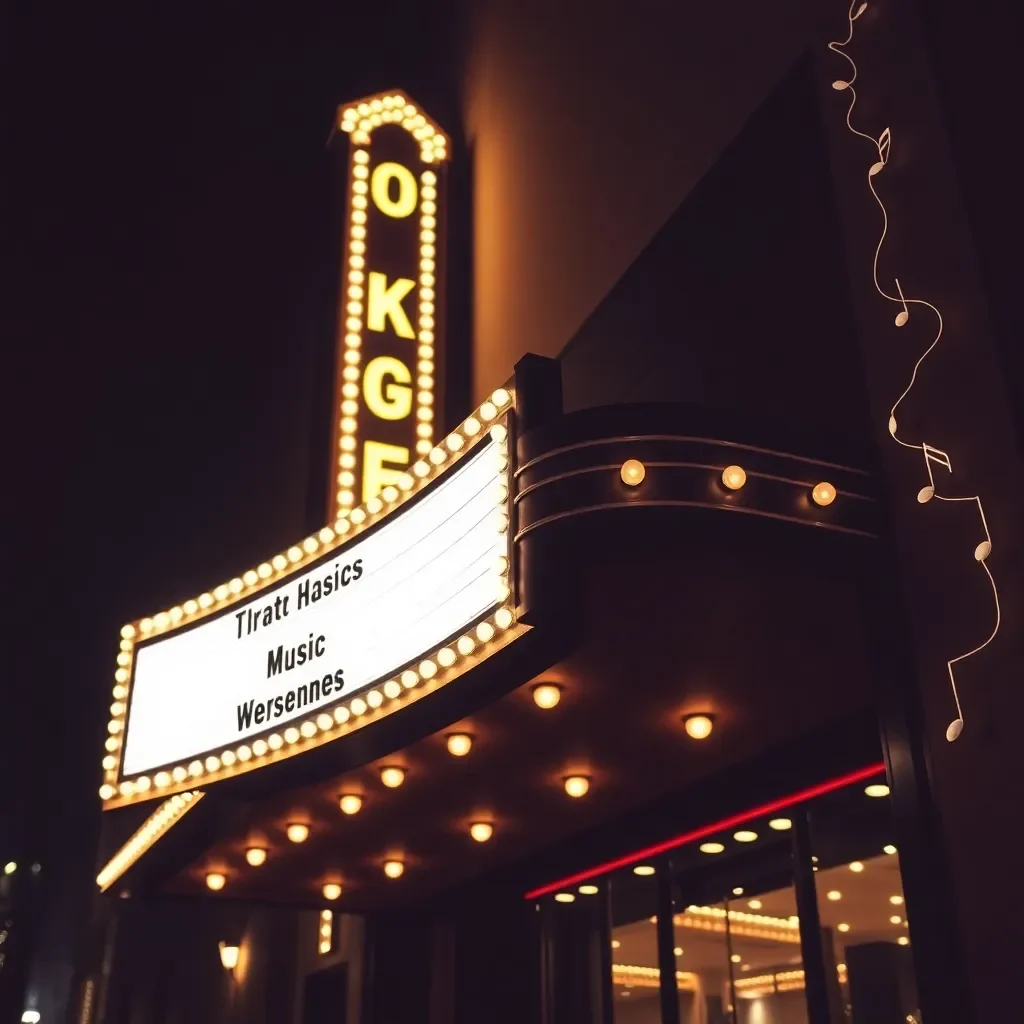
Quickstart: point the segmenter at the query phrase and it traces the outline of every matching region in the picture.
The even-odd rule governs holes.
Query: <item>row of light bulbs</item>
[[[340,128],[351,136],[356,144],[369,144],[372,131],[376,128],[389,123],[401,124],[419,143],[423,162],[432,163],[443,161],[447,156],[447,140],[443,132],[407,98],[399,94],[392,95],[382,94],[342,110]]]
[[[620,470],[620,477],[625,484],[632,487],[640,486],[646,475],[646,466],[639,460],[630,458],[623,463]],[[728,465],[721,471],[721,481],[724,487],[731,491],[737,491],[743,488],[747,481],[747,472],[740,465]],[[810,496],[815,504],[825,508],[833,503],[838,493],[834,485],[826,481],[821,481],[811,487]]]
[[[434,478],[450,459],[456,458],[486,432],[497,446],[495,455],[503,472],[508,467],[508,427],[498,420],[515,401],[510,389],[498,388],[440,444],[399,478],[398,485],[385,487],[379,495],[346,513],[333,524],[262,565],[181,605],[122,628],[104,762],[104,781],[98,792],[103,801],[119,795],[129,797],[182,784],[190,779],[207,781],[225,768],[241,766],[316,737],[382,706],[386,700],[394,700],[470,655],[514,624],[513,610],[505,604],[454,644],[444,648],[400,676],[317,717],[268,737],[153,775],[115,783],[118,758],[126,722],[129,681],[135,641],[201,617],[244,596],[250,596],[305,563],[339,546],[350,531],[361,532],[395,509]],[[510,596],[509,563],[505,557],[500,565],[501,588],[497,598],[503,603]],[[498,503],[498,527],[504,534],[508,530],[507,485]]]

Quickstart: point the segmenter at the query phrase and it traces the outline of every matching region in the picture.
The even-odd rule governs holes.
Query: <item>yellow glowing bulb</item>
[[[286,833],[288,839],[292,842],[296,844],[304,842],[308,837],[309,833],[309,826],[303,823],[292,823],[287,826]]]
[[[267,849],[260,847],[254,846],[248,848],[245,854],[247,862],[252,866],[257,867],[265,863],[267,856]]]
[[[889,918],[891,924],[898,925],[902,923],[902,919],[899,915],[894,915]]]
[[[832,890],[827,893],[827,899],[834,902],[841,900],[842,896],[841,892],[837,890]]]
[[[871,784],[866,787],[864,792],[868,797],[875,798],[883,798],[888,796],[890,791],[888,785],[884,784]]]
[[[532,693],[535,704],[540,708],[545,709],[550,709],[555,707],[559,703],[561,696],[561,688],[557,685],[550,683],[543,683],[536,686],[532,689]]]
[[[383,869],[386,876],[390,879],[398,879],[404,872],[404,865],[403,861],[396,859],[389,859],[384,862]]]
[[[355,794],[345,794],[340,796],[339,801],[340,810],[347,815],[354,815],[358,813],[362,806],[362,797]]]
[[[211,891],[218,891],[224,888],[226,882],[226,878],[224,874],[219,872],[208,872],[205,879],[206,885]]]
[[[837,930],[843,933],[846,933],[850,931],[850,925],[847,923],[839,923],[837,926]]]
[[[633,873],[638,876],[649,876],[654,875],[656,870],[654,866],[650,865],[638,865],[633,868]]]
[[[792,828],[792,823],[791,819],[785,818],[774,818],[769,821],[769,827],[774,830],[779,831],[785,831]]]
[[[556,902],[565,903],[571,903],[575,901],[575,897],[573,893],[561,892],[555,894],[554,898]]]
[[[836,499],[836,489],[831,483],[823,481],[815,485],[812,491],[812,498],[815,503],[820,506],[828,506]]]
[[[322,888],[322,893],[325,899],[332,901],[336,900],[342,895],[342,886],[338,883],[325,883]]]
[[[705,842],[699,846],[700,851],[706,854],[719,854],[723,852],[725,848],[723,844],[719,842]]]
[[[731,490],[737,490],[742,488],[746,482],[746,474],[744,469],[737,465],[730,465],[723,470],[721,479],[724,486]]]
[[[897,849],[894,845],[888,844],[883,847],[883,852],[888,855],[893,855],[897,853]]]
[[[239,946],[229,945],[222,942],[219,945],[219,951],[222,965],[225,970],[233,970],[238,966],[240,950]]]
[[[908,937],[904,936],[900,936],[897,940],[899,946],[908,946],[910,941]]]
[[[404,768],[393,766],[385,767],[380,770],[380,777],[383,784],[389,788],[396,788],[402,785],[404,781],[406,773]]]
[[[894,905],[902,905],[904,902],[904,897],[901,895],[894,895],[890,897],[890,903]]]
[[[749,908],[753,910],[760,910],[763,905],[761,900],[757,899],[751,899],[748,903]]]
[[[634,459],[628,459],[622,465],[620,471],[620,476],[622,480],[626,485],[634,487],[639,485],[645,479],[646,471],[644,464],[638,460]]]
[[[580,775],[573,775],[565,778],[564,783],[565,792],[571,797],[576,798],[583,797],[589,791],[590,785],[590,778]]]
[[[592,884],[584,884],[579,886],[578,892],[583,895],[596,895],[599,891],[599,887]]]
[[[447,748],[449,753],[453,756],[458,757],[462,757],[468,754],[472,746],[473,738],[469,734],[463,733],[454,733],[447,736]]]
[[[746,843],[754,842],[758,837],[756,832],[748,830],[742,830],[735,832],[733,837],[737,842]]]
[[[849,868],[852,872],[856,873],[860,873],[864,871],[864,863],[857,861],[850,863]]]
[[[482,843],[487,841],[493,836],[493,824],[486,822],[476,822],[471,824],[469,832],[472,838],[476,841]]]
[[[684,721],[684,727],[688,735],[693,739],[700,740],[707,738],[711,733],[713,729],[713,720],[709,715],[703,714],[687,715]]]

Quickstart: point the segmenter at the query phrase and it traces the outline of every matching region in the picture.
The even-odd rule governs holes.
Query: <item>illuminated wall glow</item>
[[[339,306],[337,360],[329,515],[333,520],[377,496],[385,487],[395,486],[415,458],[428,455],[434,444],[443,322],[443,277],[445,221],[443,167],[449,155],[446,134],[403,94],[386,92],[339,108],[337,126],[348,137],[350,150],[345,243]]]
[[[849,94],[845,123],[851,133],[872,143],[875,158],[866,171],[866,183],[881,212],[882,224],[872,263],[872,281],[879,296],[900,307],[894,321],[896,328],[903,328],[911,319],[911,307],[921,307],[935,318],[934,332],[929,343],[914,363],[907,384],[890,409],[888,429],[893,440],[901,446],[920,453],[928,482],[917,491],[917,502],[924,504],[935,498],[942,501],[971,503],[976,507],[984,537],[974,548],[974,557],[986,574],[992,593],[994,605],[994,622],[991,632],[985,640],[971,649],[947,660],[947,668],[956,714],[946,731],[946,739],[952,743],[959,737],[964,726],[964,718],[953,667],[977,654],[993,641],[1000,627],[1001,613],[998,590],[987,561],[992,551],[992,542],[980,495],[941,495],[936,484],[933,465],[953,474],[949,454],[924,441],[907,441],[898,434],[897,411],[916,385],[921,367],[938,346],[943,334],[943,318],[938,308],[928,300],[905,297],[898,279],[894,278],[894,292],[887,291],[879,282],[879,260],[888,232],[888,211],[876,189],[876,178],[887,168],[892,142],[892,132],[887,126],[877,138],[854,127],[851,118],[857,99],[854,84],[857,78],[857,65],[844,49],[853,39],[855,23],[867,8],[868,3],[852,0],[848,9],[848,33],[845,39],[828,43],[828,48],[847,61],[852,73],[848,79],[837,79],[832,84],[834,90]]]
[[[178,793],[269,764],[340,737],[426,696],[506,645],[527,629],[514,620],[509,572],[509,479],[508,414],[514,403],[514,392],[504,387],[495,393],[393,486],[325,528],[259,566],[180,605],[125,626],[121,633],[100,793],[106,807]],[[495,555],[493,601],[488,612],[469,622],[450,645],[423,648],[410,665],[393,676],[361,690],[348,689],[341,700],[315,708],[287,727],[248,737],[140,775],[121,772],[138,654],[169,633],[219,616],[233,623],[239,613],[233,606],[247,607],[262,590],[303,574],[326,556],[343,554],[365,531],[381,522],[401,523],[406,502],[431,489],[416,506],[430,502],[456,471],[483,450],[492,463],[495,476],[488,489],[489,515],[501,553]],[[432,639],[440,645],[450,632]]]

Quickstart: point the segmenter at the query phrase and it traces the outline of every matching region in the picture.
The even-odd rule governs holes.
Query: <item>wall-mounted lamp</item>
[[[238,965],[240,953],[240,947],[236,945],[229,945],[222,941],[219,944],[219,950],[221,962],[224,969],[230,972],[234,970]]]
[[[700,740],[707,738],[711,733],[713,729],[713,717],[707,714],[691,714],[684,717],[684,727],[688,735],[693,739]]]

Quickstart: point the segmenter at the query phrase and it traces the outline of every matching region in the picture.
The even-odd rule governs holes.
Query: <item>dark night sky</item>
[[[51,847],[90,847],[85,859],[91,872],[101,751],[119,627],[124,622],[194,595],[284,546],[303,529],[313,412],[332,338],[337,268],[337,196],[326,141],[338,103],[400,85],[432,110],[452,103],[442,84],[452,63],[444,41],[430,35],[423,6],[300,2],[258,8],[243,3],[23,5],[0,16],[0,58],[4,79],[2,197],[3,251],[2,297],[4,459],[3,658],[0,675],[0,857],[19,831],[43,842],[20,855],[51,859]],[[86,831],[53,844],[58,821]]]

